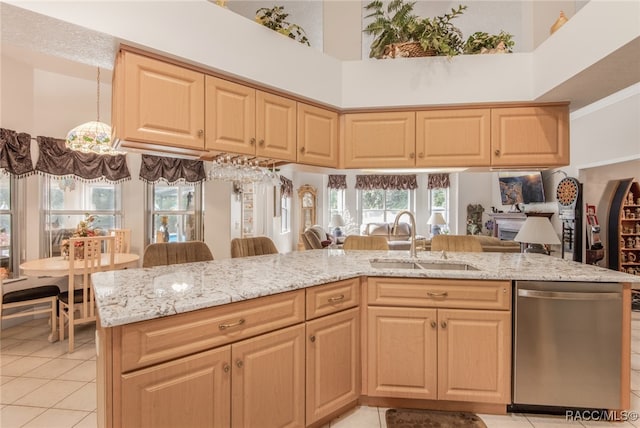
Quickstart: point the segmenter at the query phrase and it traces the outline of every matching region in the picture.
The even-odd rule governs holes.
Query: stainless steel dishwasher
[[[516,284],[515,303],[513,392],[514,407],[521,405],[554,406],[554,407],[612,409],[620,408],[621,383],[622,313],[622,285],[615,283],[544,282],[519,280]]]

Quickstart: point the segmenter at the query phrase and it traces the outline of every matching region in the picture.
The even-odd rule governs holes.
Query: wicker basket
[[[435,56],[436,50],[424,50],[419,42],[404,42],[402,43],[395,43],[387,45],[384,50],[383,58],[416,57]]]

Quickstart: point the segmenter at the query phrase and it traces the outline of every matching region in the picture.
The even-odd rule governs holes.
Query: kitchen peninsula
[[[360,402],[370,404],[397,405],[503,413],[511,402],[511,355],[512,285],[517,281],[623,283],[621,408],[629,407],[630,333],[630,289],[640,278],[609,270],[536,254],[476,253],[452,253],[424,252],[413,260],[404,252],[317,250],[237,259],[99,273],[93,279],[100,320],[98,327],[98,418],[101,426],[278,426],[317,426]],[[405,364],[390,367],[385,357],[391,353],[401,356]],[[421,261],[426,269],[412,264]]]

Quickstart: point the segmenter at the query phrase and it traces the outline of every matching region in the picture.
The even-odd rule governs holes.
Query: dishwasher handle
[[[558,300],[615,300],[621,298],[621,293],[617,292],[569,292],[547,291],[524,289],[518,289],[517,295],[520,297],[547,299]]]

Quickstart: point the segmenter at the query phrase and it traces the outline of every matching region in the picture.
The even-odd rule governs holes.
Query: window
[[[11,238],[16,234],[17,228],[17,221],[16,204],[14,200],[15,195],[16,179],[7,174],[0,174],[0,267],[4,268],[8,271],[8,278],[17,277],[19,270],[17,265],[19,260],[17,246],[17,240],[14,242]]]
[[[429,190],[430,195],[430,207],[431,213],[440,212],[447,222],[448,224],[449,196],[449,188],[435,188]],[[447,227],[446,224],[440,228],[443,229]]]
[[[376,189],[374,190],[360,190],[360,204],[363,224],[379,222],[393,222],[397,214],[403,210],[412,210],[414,190],[388,190]]]
[[[120,227],[122,222],[121,199],[121,185],[102,181],[88,183],[72,178],[57,179],[49,177],[44,177],[44,210],[42,218],[44,234],[41,251],[44,257],[60,256],[60,245],[63,239],[69,238],[73,233],[78,223],[85,218],[85,214],[91,214],[95,216],[94,227],[104,232],[110,229]]]
[[[338,214],[344,217],[345,213],[345,189],[337,189],[329,188],[329,212],[328,218],[331,219],[334,214]]]
[[[291,198],[283,195],[281,198],[281,207],[280,211],[281,219],[281,233],[285,233],[290,231],[290,223],[291,225],[290,219],[291,209],[290,211]]]
[[[148,202],[150,216],[147,242],[151,243],[164,242],[181,242],[197,240],[202,240],[203,233],[202,222],[202,185],[183,183],[170,185],[165,182],[160,182],[153,184],[149,184],[149,194],[151,198]]]

